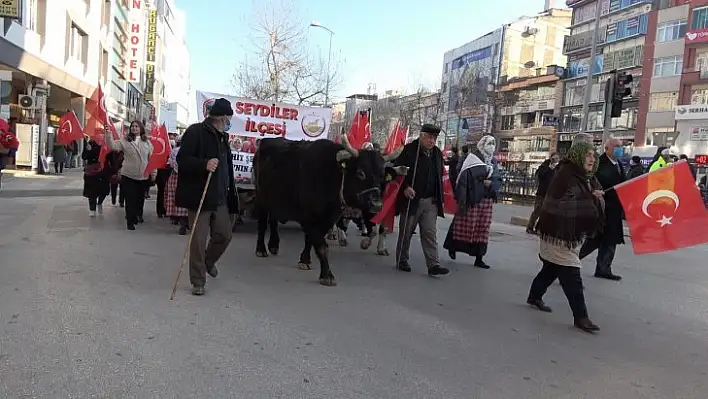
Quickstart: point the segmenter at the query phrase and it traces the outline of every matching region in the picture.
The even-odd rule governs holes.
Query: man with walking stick
[[[406,145],[401,154],[395,161],[396,166],[408,166],[413,173],[408,173],[403,181],[396,205],[396,214],[400,215],[399,224],[399,232],[396,251],[396,269],[405,272],[411,272],[411,267],[408,262],[410,245],[416,225],[420,225],[420,238],[429,275],[434,276],[445,275],[449,273],[448,269],[440,266],[438,253],[436,219],[443,216],[443,159],[442,152],[436,147],[435,143],[441,129],[431,124],[423,124],[419,138]]]
[[[175,198],[176,206],[187,208],[189,221],[192,228],[189,247],[189,259],[190,281],[193,287],[192,294],[203,296],[207,273],[214,279],[218,273],[216,263],[225,251],[231,239],[232,229],[238,210],[238,206],[228,134],[231,125],[230,120],[233,115],[233,110],[229,101],[220,97],[213,104],[205,120],[190,126],[182,137],[180,150],[177,156],[178,170],[178,181]],[[210,239],[207,246],[207,239],[210,235]]]

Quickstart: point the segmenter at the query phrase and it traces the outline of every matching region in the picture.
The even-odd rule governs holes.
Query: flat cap
[[[234,112],[231,106],[231,104],[226,98],[220,98],[215,100],[213,104],[209,110],[209,115],[214,116],[233,116]]]
[[[441,128],[432,124],[423,124],[421,128],[421,132],[436,135],[436,136],[440,134],[441,130]]]

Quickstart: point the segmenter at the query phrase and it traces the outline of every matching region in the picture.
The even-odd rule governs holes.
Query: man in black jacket
[[[458,152],[458,148],[454,145],[451,149],[452,154],[446,162],[449,167],[448,171],[450,182],[452,186],[454,193],[456,185],[457,179],[459,173],[457,168],[460,158]]]
[[[604,146],[605,153],[600,156],[598,169],[596,173],[596,177],[605,192],[604,200],[605,204],[605,224],[602,232],[595,237],[587,238],[580,251],[580,259],[586,257],[596,249],[598,250],[594,277],[617,281],[621,280],[621,276],[615,275],[611,268],[615,255],[617,244],[624,244],[623,207],[616,192],[613,187],[626,180],[626,175],[623,167],[617,159],[623,155],[622,142],[618,139],[608,139]]]
[[[396,266],[398,270],[405,272],[411,272],[411,268],[408,262],[411,239],[416,226],[420,224],[420,238],[428,270],[430,276],[445,275],[449,273],[448,269],[440,266],[438,253],[436,219],[443,216],[443,186],[442,182],[443,164],[442,152],[436,147],[435,142],[440,132],[440,128],[430,124],[423,124],[419,138],[406,145],[400,155],[395,162],[397,166],[401,165],[409,167],[409,172],[403,181],[396,204],[396,214],[400,215],[399,224],[399,232],[396,253]]]
[[[187,208],[190,225],[194,228],[189,257],[190,269],[190,279],[194,295],[203,295],[207,272],[213,279],[218,273],[216,263],[225,251],[231,239],[232,228],[238,208],[231,153],[227,133],[231,125],[230,120],[233,115],[233,110],[228,100],[221,98],[214,102],[207,117],[203,122],[191,125],[185,132],[182,138],[180,150],[177,156],[178,170],[178,183],[175,198],[176,206]],[[199,218],[195,223],[196,214],[209,174],[212,175]],[[211,237],[207,246],[207,236]]]
[[[546,160],[540,165],[535,174],[538,181],[537,191],[536,191],[534,207],[529,219],[526,229],[527,234],[535,234],[535,228],[539,215],[540,210],[547,190],[554,175],[555,171],[560,159],[560,155],[557,153],[553,153],[550,158]]]

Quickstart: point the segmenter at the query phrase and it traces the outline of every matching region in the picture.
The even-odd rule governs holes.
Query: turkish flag
[[[153,151],[149,158],[147,166],[144,173],[144,176],[148,176],[153,170],[164,167],[167,163],[169,157],[171,153],[171,148],[166,127],[163,123],[158,129],[154,124],[150,135],[150,139],[153,146]]]
[[[369,119],[369,115],[368,111],[360,111],[356,113],[349,132],[347,135],[349,142],[354,149],[360,149],[365,142],[369,142],[371,139]]]
[[[407,129],[402,128],[398,122],[394,128],[392,132],[389,136],[386,143],[383,154],[385,155],[389,154],[393,152],[397,149],[405,144],[406,137],[407,133]]]
[[[100,82],[89,100],[88,98],[86,105],[87,121],[85,128],[89,136],[92,137],[98,132],[103,130],[105,126],[109,125],[106,110],[105,97],[100,84]],[[112,130],[116,130],[114,126]]]
[[[60,144],[65,146],[71,144],[73,141],[82,140],[84,133],[76,115],[73,111],[69,111],[60,118],[56,141]]]
[[[659,253],[702,244],[708,242],[708,214],[693,177],[686,161],[681,161],[616,186],[614,187],[624,208],[635,254]]]

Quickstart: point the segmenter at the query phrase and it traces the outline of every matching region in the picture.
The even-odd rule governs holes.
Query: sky
[[[544,0],[360,0],[351,3],[328,0],[292,0],[294,12],[290,17],[300,21],[306,27],[314,20],[334,31],[332,46],[333,60],[339,60],[342,84],[329,94],[334,101],[356,93],[366,93],[369,82],[375,82],[379,93],[389,89],[410,90],[422,86],[437,88],[442,75],[443,54],[524,15],[534,15],[544,9]],[[248,23],[267,1],[260,1],[255,10],[252,0],[176,0],[176,6],[187,13],[187,42],[191,55],[191,83],[193,89],[235,95],[231,79],[236,69],[253,47],[252,30]],[[321,29],[310,29],[308,33],[308,48],[327,56],[329,34]],[[564,1],[556,0],[556,4],[563,5]]]

